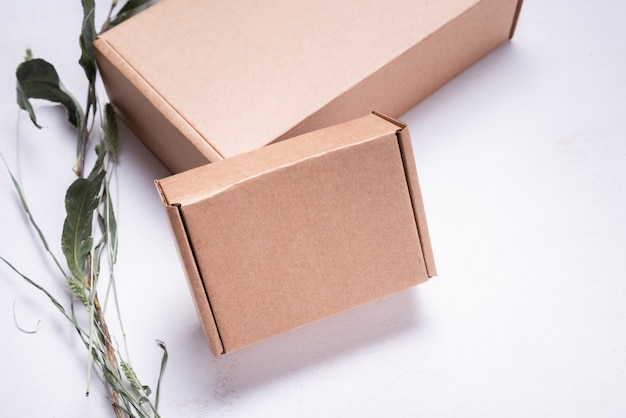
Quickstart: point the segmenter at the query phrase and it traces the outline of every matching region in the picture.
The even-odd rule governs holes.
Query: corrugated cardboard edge
[[[198,269],[196,259],[187,234],[183,218],[177,205],[171,205],[165,197],[158,180],[156,180],[155,184],[163,202],[181,259],[187,276],[188,282],[204,333],[214,356],[219,356],[225,352],[217,324],[215,320],[208,296]]]
[[[414,161],[414,155],[410,135],[406,124],[380,113],[374,111],[372,113],[398,126],[397,136],[404,168],[406,175],[407,183],[416,223],[419,239],[427,272],[429,278],[437,275],[433,251],[429,231],[427,224],[425,211],[416,167]]]
[[[166,143],[151,143],[143,141],[152,152],[171,172],[179,172],[224,158],[212,145],[209,140],[205,138],[151,85],[142,77],[105,38],[97,38],[94,42],[94,50],[100,71],[104,80],[107,91],[117,113],[140,138],[165,138]],[[164,157],[171,153],[181,154],[186,157],[176,159],[178,165],[170,166]],[[132,117],[135,113],[141,107],[140,116]],[[127,111],[126,107],[134,107],[133,112]]]

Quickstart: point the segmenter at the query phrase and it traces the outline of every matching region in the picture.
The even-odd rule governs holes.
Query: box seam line
[[[215,316],[214,312],[204,280],[202,273],[199,268],[197,261],[196,252],[194,248],[193,244],[189,238],[188,230],[186,222],[182,212],[182,206],[178,203],[169,205],[177,209],[183,228],[186,237],[186,241],[189,247],[189,249],[193,258],[194,265],[196,266],[197,273],[205,293],[207,305],[211,313],[211,316],[215,325],[220,345],[222,348],[221,354],[225,354],[226,350],[220,329],[219,325]]]
[[[195,195],[193,199],[185,202],[185,205],[190,205],[198,203],[205,199],[211,198],[217,195],[234,189],[248,182],[278,171],[280,170],[287,169],[293,166],[320,158],[331,153],[339,152],[370,141],[375,140],[385,135],[384,133],[371,136],[357,142],[339,146],[339,147],[320,152],[294,161],[267,169],[247,176],[227,186],[214,190],[209,193],[199,194]]]
[[[135,75],[157,95],[160,100],[164,103],[182,120],[202,139],[204,144],[207,146],[220,157],[223,159],[227,158],[218,149],[214,147],[208,139],[198,131],[199,130],[177,110],[149,81],[145,79],[137,69],[117,50],[113,44],[106,39],[102,38],[97,38],[106,44],[124,63],[130,67]],[[174,123],[171,120],[170,123]],[[194,145],[196,149],[198,148]],[[166,117],[166,119],[170,119]]]
[[[430,272],[428,268],[427,255],[424,248],[422,232],[421,233],[420,226],[418,216],[415,210],[415,203],[414,205],[415,198],[409,185],[409,177],[407,172],[407,168],[406,157],[402,150],[400,142],[401,140],[400,136],[402,129],[402,127],[396,131],[396,143],[398,147],[398,151],[401,157],[405,179],[405,182],[410,201],[412,213],[419,242],[420,249],[425,268],[428,276],[430,276]]]

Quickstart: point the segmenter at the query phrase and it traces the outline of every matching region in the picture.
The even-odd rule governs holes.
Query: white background
[[[131,360],[142,380],[154,388],[161,354],[154,341],[165,340],[171,355],[162,387],[161,412],[166,417],[295,417],[626,417],[626,100],[626,4],[622,1],[526,1],[515,37],[402,117],[410,126],[439,274],[437,278],[410,290],[220,358],[213,358],[203,338],[153,181],[169,174],[131,133],[122,127],[122,147],[118,173],[120,249],[117,277]],[[15,105],[14,72],[27,47],[56,66],[67,87],[83,101],[85,85],[76,46],[81,16],[80,1],[4,1],[0,19],[0,151],[21,176],[33,211],[49,239],[56,245],[64,216],[63,195],[72,178],[74,139],[59,108],[43,105],[36,107],[44,130],[37,131]],[[4,266],[0,265],[0,416],[112,417],[102,382],[95,378],[89,398],[85,398],[86,356],[73,331],[48,301]],[[63,285],[40,250],[19,209],[6,170],[0,170],[0,254],[67,302]],[[15,323],[27,330],[39,330],[34,335],[20,332]]]

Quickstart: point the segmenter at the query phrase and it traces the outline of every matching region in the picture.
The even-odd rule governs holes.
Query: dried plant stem
[[[86,270],[90,272],[91,279],[86,287],[86,290],[93,293],[93,298],[92,305],[94,317],[92,323],[97,323],[105,350],[110,369],[114,373],[117,380],[122,381],[117,360],[115,347],[113,345],[109,330],[98,295],[97,289],[92,289],[92,285],[94,278],[97,282],[97,273],[94,273],[92,266],[92,257],[91,254],[88,258],[89,268]],[[95,114],[97,107],[97,100],[95,79],[88,83],[87,101],[85,109],[84,119],[80,131],[77,149],[77,159],[73,170],[78,177],[84,177],[84,165],[89,142],[95,121]],[[111,385],[111,398],[113,410],[117,418],[123,418],[124,414],[120,406],[121,403],[120,394],[115,386]],[[116,0],[112,3],[111,11],[116,6]],[[91,333],[90,331],[90,345],[91,343]]]
[[[97,330],[100,336],[100,343],[104,345],[107,359],[111,370],[115,374],[117,379],[121,381],[115,347],[113,345],[111,336],[99,298],[97,290],[94,285],[97,281],[97,274],[92,263],[93,257],[89,256],[87,261],[90,278],[86,284],[85,289],[92,294],[92,299],[88,307],[91,316],[90,323],[97,325]],[[117,418],[123,418],[123,412],[120,407],[120,395],[115,387],[111,386],[111,399],[114,412]],[[93,327],[90,327],[89,350],[92,353],[93,336],[94,332]],[[92,355],[89,362],[88,371],[90,372],[94,360]]]
[[[87,395],[89,391],[92,370],[98,369],[109,388],[113,411],[116,417],[159,417],[157,409],[161,380],[168,355],[165,346],[161,341],[156,341],[163,354],[154,403],[150,399],[151,389],[141,384],[129,362],[128,351],[118,303],[114,271],[117,255],[117,226],[109,189],[109,170],[114,167],[118,150],[117,122],[111,106],[107,104],[101,112],[96,89],[97,67],[92,47],[96,34],[94,24],[95,0],[82,0],[83,22],[80,38],[81,56],[79,61],[89,81],[84,112],[74,97],[64,87],[54,66],[42,59],[35,58],[28,49],[24,62],[16,70],[18,106],[27,112],[36,128],[40,128],[30,99],[43,99],[64,106],[68,114],[68,121],[77,131],[76,159],[73,168],[77,178],[66,191],[65,200],[66,215],[61,240],[61,245],[68,271],[50,249],[47,241],[32,215],[20,183],[13,174],[1,154],[1,159],[8,171],[24,212],[44,248],[65,280],[74,298],[67,308],[42,286],[22,273],[0,255],[0,260],[26,281],[44,294],[73,326],[88,351]],[[127,355],[126,361],[121,355],[112,337],[104,314],[109,295],[112,292]],[[146,7],[148,0],[129,0],[116,15],[111,16],[118,0],[113,0],[104,28],[112,27]],[[101,259],[106,251],[109,272],[104,305],[101,304],[98,292]],[[89,173],[84,172],[87,149],[94,149],[97,157]],[[102,121],[99,141],[94,147],[89,144],[97,120]],[[78,320],[75,314],[76,301],[80,301],[89,319]]]
[[[84,167],[85,160],[86,156],[87,145],[91,134],[91,130],[88,126],[89,120],[89,112],[92,105],[92,98],[90,94],[87,104],[87,112],[85,118],[84,125],[81,131],[78,144],[77,155],[77,159],[74,166],[73,170],[75,174],[79,177],[83,177]],[[90,83],[90,91],[92,87]]]
[[[105,346],[107,358],[113,370],[119,370],[116,356],[115,349],[112,344],[110,335],[97,294],[94,299],[94,304],[96,319],[98,321],[103,337],[103,342]],[[112,387],[112,403],[114,412],[117,418],[123,418],[123,412],[119,406],[120,404],[120,396],[116,389]]]

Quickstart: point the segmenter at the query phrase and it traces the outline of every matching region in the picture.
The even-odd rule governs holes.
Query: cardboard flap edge
[[[524,0],[519,0],[516,7],[515,14],[513,19],[509,36],[510,39],[513,38],[517,25],[519,17],[521,12],[523,1]]]
[[[224,158],[221,152],[206,138],[202,135],[175,109],[171,105],[153,86],[140,75],[137,71],[116,49],[104,36],[98,36],[93,43],[94,51],[101,67],[102,72],[106,71],[108,66],[108,71],[116,71],[126,79],[131,84],[133,88],[141,91],[152,104],[170,123],[181,131],[188,133],[187,138],[194,147],[203,154],[208,155],[211,161],[216,161]],[[108,65],[102,65],[102,59],[106,60]]]
[[[417,171],[414,161],[414,157],[410,135],[406,124],[378,112],[372,112],[376,115],[398,126],[397,135],[409,191],[411,202],[413,209],[420,243],[427,273],[429,278],[437,275],[435,262],[422,197]]]
[[[155,184],[163,202],[171,229],[178,248],[178,252],[184,267],[189,287],[192,293],[192,297],[200,317],[203,330],[208,341],[212,352],[216,357],[226,352],[221,337],[202,278],[198,269],[194,253],[189,240],[179,204],[172,204],[168,203],[167,198],[158,180],[156,180]]]
[[[403,122],[386,115],[380,112],[374,110],[372,113],[373,114],[397,126],[401,130],[405,130],[403,129],[407,128],[407,124]]]

